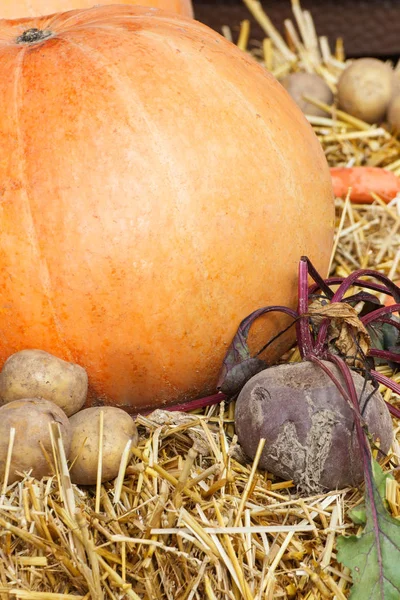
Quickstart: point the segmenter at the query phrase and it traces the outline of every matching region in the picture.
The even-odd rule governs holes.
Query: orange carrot
[[[393,173],[382,168],[374,167],[354,167],[350,168],[330,168],[334,192],[335,196],[344,198],[347,194],[350,187],[352,188],[350,198],[353,203],[372,203],[373,199],[371,195],[371,191],[375,193],[386,202],[391,201],[400,191],[400,178]]]

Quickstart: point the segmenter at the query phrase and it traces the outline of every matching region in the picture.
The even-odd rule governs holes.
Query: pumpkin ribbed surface
[[[111,4],[108,0],[0,0],[0,18],[11,19],[38,17],[48,14],[76,9],[84,9],[99,5]],[[184,16],[193,17],[193,9],[191,0],[118,0],[117,4],[138,5],[148,7],[153,7],[169,11],[175,12]]]
[[[199,23],[149,9],[127,6],[106,6],[22,22],[0,22],[0,364],[12,353],[23,348],[39,348],[80,364],[88,370],[92,398],[132,410],[199,396],[213,391],[221,361],[241,319],[260,306],[296,303],[297,267],[300,256],[307,254],[322,274],[326,272],[332,247],[334,211],[331,178],[322,150],[309,124],[283,88],[259,65],[212,30]],[[256,348],[288,322],[283,318],[269,315],[253,330],[252,343]],[[283,343],[274,346],[274,358],[283,350]],[[48,36],[37,42],[36,29]]]

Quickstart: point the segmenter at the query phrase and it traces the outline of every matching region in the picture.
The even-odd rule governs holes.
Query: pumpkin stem
[[[53,34],[50,30],[43,30],[36,28],[32,28],[23,32],[17,39],[17,43],[35,43],[47,38]]]

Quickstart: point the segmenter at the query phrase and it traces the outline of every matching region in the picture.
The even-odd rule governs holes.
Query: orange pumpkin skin
[[[309,124],[283,88],[261,66],[206,26],[168,14],[131,6],[106,6],[29,21],[0,23],[0,297],[0,365],[11,353],[26,348],[39,348],[86,367],[94,401],[119,406],[131,411],[183,401],[213,392],[223,357],[240,321],[256,308],[273,304],[296,306],[299,256],[307,255],[325,276],[333,241],[334,206],[330,174],[321,148]],[[253,329],[252,347],[257,348],[288,323],[286,317],[268,316]],[[49,38],[31,45],[15,42],[30,27],[53,32]],[[269,357],[276,358],[286,346],[283,341],[274,345]]]
[[[96,5],[101,5],[110,4],[109,0],[0,0],[0,18],[9,19],[40,17],[48,14],[76,9],[83,9],[90,8]],[[175,12],[184,16],[193,17],[193,9],[191,0],[118,0],[118,4],[125,4],[159,8],[165,10]]]

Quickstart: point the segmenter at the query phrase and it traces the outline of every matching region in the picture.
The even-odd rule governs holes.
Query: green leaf
[[[386,350],[397,345],[399,338],[399,331],[396,327],[384,322],[377,321],[367,325],[367,330],[371,338],[372,347],[382,350]],[[389,316],[388,318],[398,323],[399,319],[393,316]]]
[[[373,461],[372,465],[373,469],[373,475],[376,486],[380,496],[385,506],[386,506],[386,482],[388,478],[392,480],[395,478],[389,473],[384,473],[378,462]],[[367,519],[365,503],[363,502],[354,508],[349,510],[348,513],[349,518],[357,525],[365,525]]]
[[[396,353],[400,352],[400,334],[399,329],[394,325],[389,324],[391,323],[382,322],[378,320],[371,323],[366,327],[371,339],[371,347],[378,350],[389,351]],[[400,322],[399,318],[394,315],[388,315],[387,319],[392,321],[398,325]],[[376,364],[384,364],[387,360],[375,358]]]
[[[400,522],[390,516],[386,509],[381,496],[382,490],[387,478],[382,472],[378,464],[373,461],[373,472],[371,496],[367,493],[365,502],[366,525],[360,536],[341,537],[337,540],[338,560],[351,569],[353,582],[350,596],[350,600],[400,600]]]

